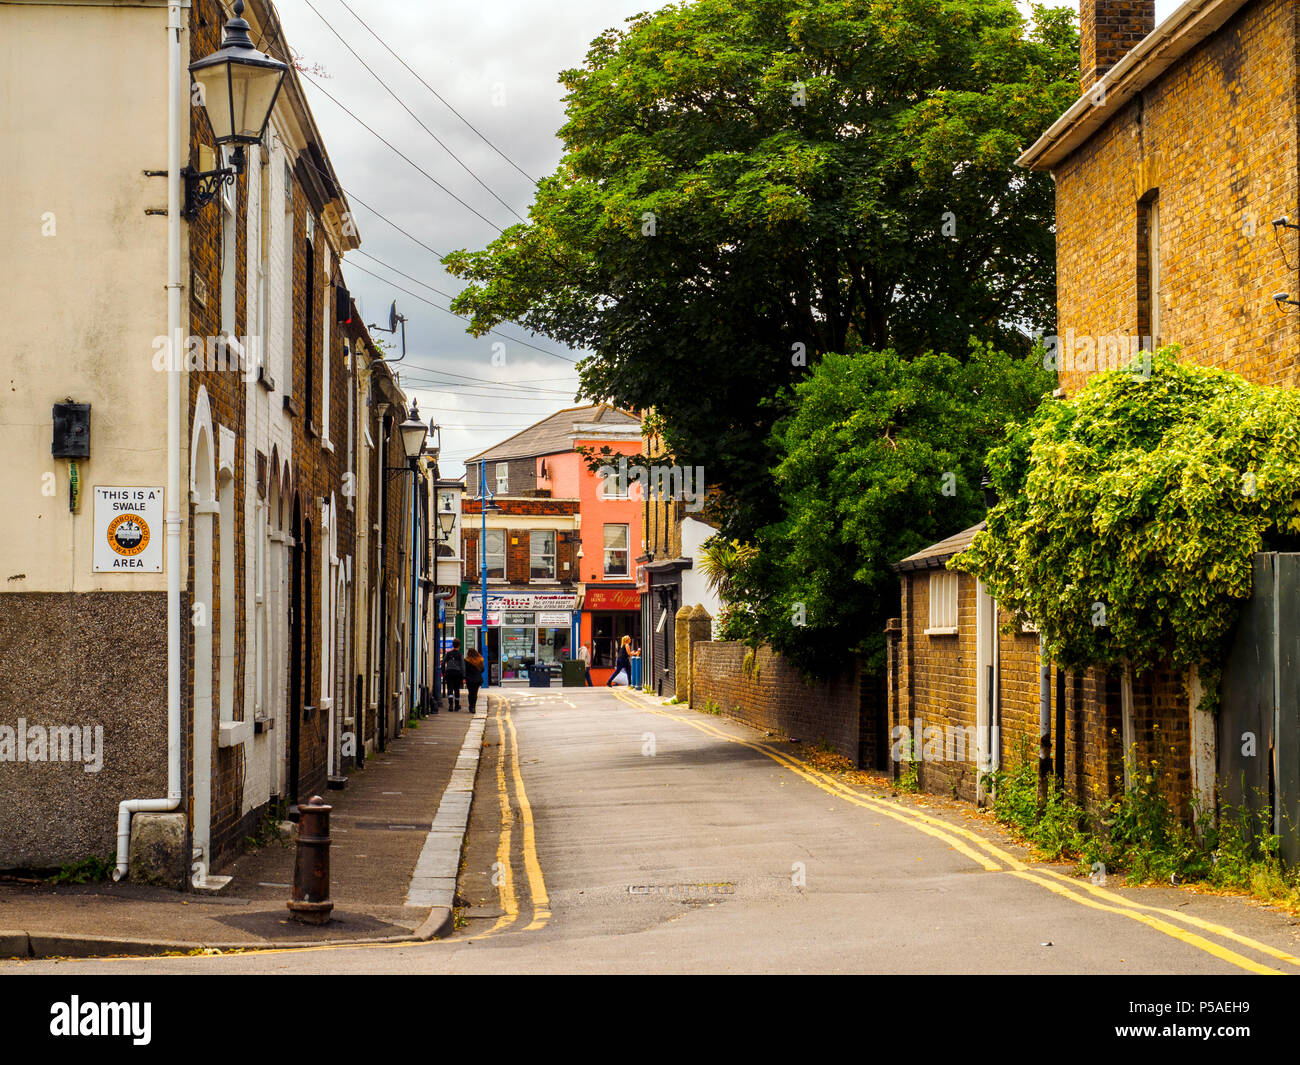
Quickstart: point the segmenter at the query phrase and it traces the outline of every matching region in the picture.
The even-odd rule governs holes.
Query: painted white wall
[[[167,217],[144,212],[167,205],[167,179],[143,174],[167,166],[167,9],[158,5],[0,4],[0,99],[15,103],[0,107],[0,199],[0,288],[12,320],[0,337],[0,455],[0,541],[4,547],[0,588],[10,592],[164,591],[166,574],[92,573],[94,485],[157,486],[166,485],[167,377],[153,368],[154,339],[167,333]],[[68,461],[51,457],[52,404],[68,398],[91,404],[91,459],[79,463],[82,492],[78,514],[68,510]]]
[[[682,555],[693,560],[693,568],[682,571],[682,605],[702,604],[713,619],[715,633],[717,621],[722,604],[719,598],[699,571],[698,566],[703,544],[718,532],[715,528],[688,515],[682,521]]]

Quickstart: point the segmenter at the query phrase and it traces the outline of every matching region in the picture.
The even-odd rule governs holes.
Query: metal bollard
[[[334,903],[329,899],[329,849],[331,841],[329,834],[329,816],[333,808],[324,803],[320,796],[312,796],[306,804],[299,807],[299,829],[291,900],[287,904],[292,919],[305,923],[319,925],[329,922]]]

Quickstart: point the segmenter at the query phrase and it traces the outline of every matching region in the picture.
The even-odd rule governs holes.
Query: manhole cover
[[[735,894],[735,883],[720,882],[718,883],[698,883],[657,885],[645,884],[629,886],[629,894],[635,896],[665,896],[677,898],[702,898]]]

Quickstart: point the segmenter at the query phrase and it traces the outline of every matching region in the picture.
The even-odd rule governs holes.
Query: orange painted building
[[[489,596],[543,591],[576,592],[571,635],[562,657],[576,656],[579,642],[591,651],[591,682],[602,684],[612,676],[618,642],[627,634],[639,649],[642,640],[640,600],[635,581],[636,560],[643,551],[640,488],[633,485],[630,493],[616,475],[607,486],[576,449],[584,447],[597,452],[608,446],[615,471],[619,458],[639,455],[642,449],[641,422],[635,415],[597,404],[562,411],[467,460],[467,494],[472,497],[480,483],[486,483],[503,511],[489,518]],[[552,556],[532,551],[531,538],[548,536],[551,525],[561,530],[567,523],[548,514],[561,504],[577,500],[577,514],[567,519],[572,531],[555,533],[557,569],[538,578],[528,561],[531,553],[546,561]],[[501,676],[508,680],[519,676],[489,615],[489,632],[484,644],[492,662],[500,661]],[[474,560],[478,536],[471,519],[465,529],[469,597],[477,604],[478,567]],[[516,546],[521,554],[520,573],[511,572],[508,551]],[[500,570],[494,569],[491,560],[498,549],[505,560]],[[525,639],[528,633],[517,625],[509,634]],[[526,520],[514,512],[529,511]],[[476,623],[467,612],[466,625]]]

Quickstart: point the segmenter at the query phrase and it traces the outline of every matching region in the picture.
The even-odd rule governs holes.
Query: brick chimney
[[[1080,38],[1081,87],[1084,94],[1135,46],[1155,28],[1155,0],[1080,0]]]

